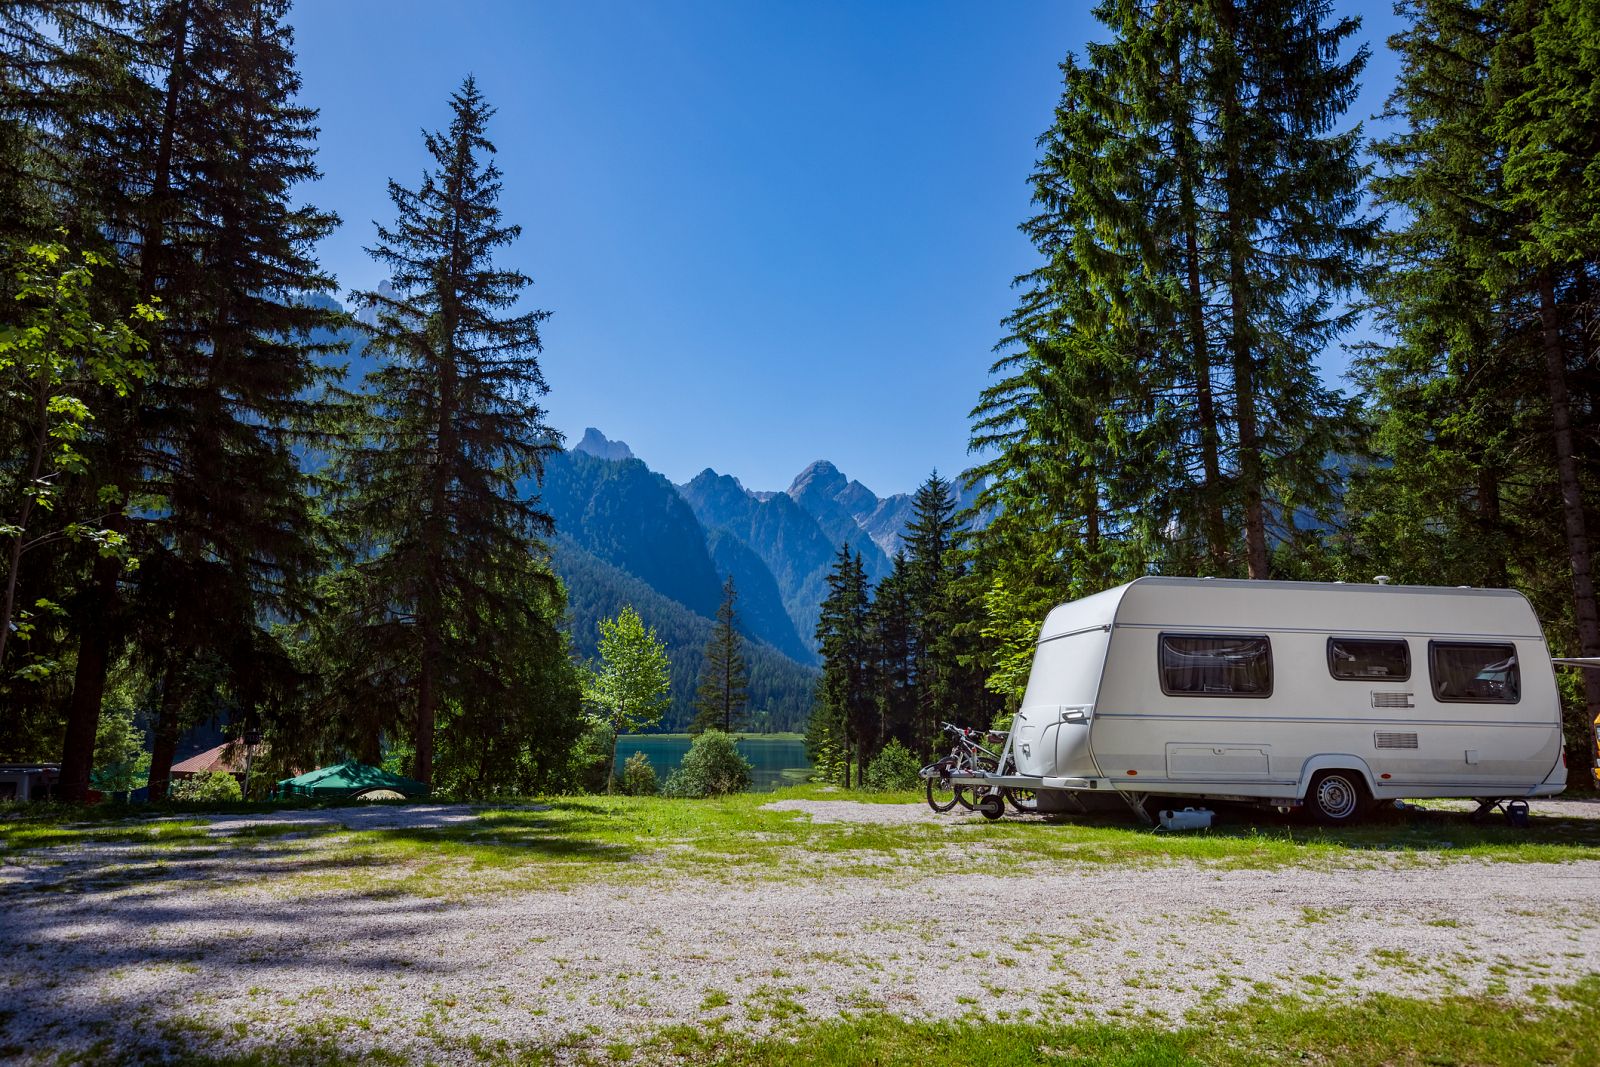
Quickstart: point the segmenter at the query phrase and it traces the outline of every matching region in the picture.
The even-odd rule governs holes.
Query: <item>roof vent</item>
[[[1383,574],[1379,574],[1374,577],[1374,582],[1381,586],[1385,586],[1389,584],[1390,580],[1390,576]]]

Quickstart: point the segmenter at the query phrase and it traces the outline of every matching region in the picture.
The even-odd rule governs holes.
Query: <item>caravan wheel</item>
[[[1347,825],[1358,820],[1367,802],[1366,789],[1359,775],[1352,771],[1321,771],[1312,780],[1305,799],[1305,807],[1317,822],[1327,825]]]

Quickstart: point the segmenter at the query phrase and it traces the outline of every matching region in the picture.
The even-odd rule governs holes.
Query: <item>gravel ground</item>
[[[960,853],[952,851],[951,874],[910,888],[844,876],[820,884],[760,883],[742,876],[729,886],[675,878],[647,887],[588,884],[560,891],[506,893],[457,901],[351,894],[295,900],[240,882],[199,889],[160,880],[69,892],[17,892],[28,872],[8,869],[0,935],[12,950],[0,986],[0,1044],[36,1050],[153,1047],[197,1023],[212,1032],[196,1044],[214,1053],[311,1034],[336,1037],[347,1050],[380,1047],[438,1061],[469,1060],[468,1039],[535,1044],[575,1041],[592,1052],[618,1040],[638,1041],[661,1025],[723,1017],[732,1025],[762,1033],[792,1022],[879,1007],[905,1016],[1148,1017],[1178,1023],[1186,1010],[1279,991],[1340,998],[1377,990],[1431,996],[1462,992],[1518,993],[1600,971],[1600,862],[1401,865],[1361,869],[1225,870],[1203,866],[1038,868],[1002,877],[961,873]],[[439,825],[473,818],[470,807],[427,806],[270,817],[255,823],[334,818],[357,825]],[[776,805],[822,819],[888,822],[927,820],[925,807],[786,800]],[[1600,817],[1593,802],[1558,802],[1570,818]],[[213,827],[224,834],[250,819],[216,817]],[[270,881],[273,861],[250,854]]]

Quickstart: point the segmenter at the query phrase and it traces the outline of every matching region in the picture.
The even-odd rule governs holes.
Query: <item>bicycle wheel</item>
[[[927,801],[930,807],[934,812],[941,813],[947,812],[953,808],[957,802],[958,793],[946,777],[931,777],[926,780],[926,791]]]
[[[956,799],[967,811],[975,810],[979,800],[986,791],[978,787],[956,786],[954,790]],[[994,759],[987,757],[978,757],[976,764],[978,770],[991,773],[997,770],[998,764]]]
[[[1037,794],[1034,790],[1007,788],[1003,791],[1005,799],[1016,812],[1022,814],[1029,814],[1037,811]]]
[[[1038,797],[1035,790],[1015,788],[1006,788],[1003,794],[1005,799],[1018,814],[1028,814],[1037,811]],[[1015,759],[1008,759],[1005,774],[1011,775],[1016,773]]]

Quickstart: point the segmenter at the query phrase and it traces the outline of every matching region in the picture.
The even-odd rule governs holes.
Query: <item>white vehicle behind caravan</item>
[[[1117,793],[1137,804],[1157,794],[1304,806],[1325,823],[1352,822],[1375,802],[1402,798],[1463,797],[1491,801],[1559,794],[1566,782],[1560,707],[1551,659],[1535,613],[1521,593],[1505,590],[1150,577],[1057,607],[1043,624],[1025,696],[1008,738],[1001,774],[959,779],[987,796],[984,813],[999,816],[999,789]]]

